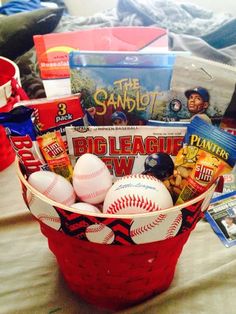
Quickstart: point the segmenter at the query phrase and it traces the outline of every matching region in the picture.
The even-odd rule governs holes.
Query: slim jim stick
[[[45,159],[48,164],[50,170],[56,173],[61,175],[70,181],[71,181],[72,177],[73,170],[72,167],[69,157],[66,151],[64,143],[61,135],[59,131],[55,131],[53,132],[49,132],[41,136],[38,136],[37,139],[40,149]]]

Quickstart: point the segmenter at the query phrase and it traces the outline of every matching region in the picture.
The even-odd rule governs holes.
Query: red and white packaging
[[[69,151],[72,161],[82,155],[86,153],[94,154],[99,157],[104,161],[114,178],[123,177],[124,175],[137,174],[144,171],[144,162],[147,155],[159,152],[166,152],[174,158],[181,146],[186,131],[186,127],[164,127],[142,126],[125,126],[121,127],[111,126],[90,126],[81,128],[77,127],[66,127],[66,134]]]

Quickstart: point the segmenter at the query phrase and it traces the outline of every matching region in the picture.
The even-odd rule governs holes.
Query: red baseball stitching
[[[80,198],[84,200],[90,199],[101,195],[107,192],[107,189],[103,189],[101,190],[87,194],[81,195],[79,195]]]
[[[95,225],[92,225],[89,227],[94,226],[92,228],[88,228],[86,229],[86,233],[95,233],[100,231],[104,229],[105,227],[105,225],[99,224],[97,224],[99,225],[95,227]]]
[[[167,216],[163,214],[160,214],[154,221],[146,225],[139,227],[135,229],[131,230],[130,235],[132,237],[133,237],[143,234],[143,233],[153,229],[155,227],[159,225]]]
[[[162,182],[157,178],[155,177],[150,175],[138,174],[133,174],[131,175],[127,175],[123,177],[119,178],[119,182],[121,180],[125,180],[131,178],[146,179],[148,180]]]
[[[175,232],[177,227],[178,227],[180,222],[181,222],[182,218],[182,214],[179,214],[175,219],[169,228],[168,227],[166,239],[173,237],[175,235],[174,232]]]
[[[43,194],[48,197],[50,198],[50,193],[56,184],[58,180],[58,178],[56,175],[53,179],[53,181],[49,185],[46,190],[41,194]],[[69,197],[62,201],[61,202],[62,204],[69,205],[74,202],[74,194],[72,191],[72,193]]]
[[[103,244],[108,243],[109,240],[113,238],[113,232],[111,231],[110,230],[109,234],[107,234],[102,243],[105,243]]]
[[[48,220],[52,222],[56,222],[58,223],[62,222],[60,220],[60,218],[56,217],[48,216],[44,214],[44,215],[42,214],[40,215],[39,215],[36,217],[40,220]]]
[[[50,197],[50,193],[58,180],[58,177],[56,176],[54,176],[52,181],[49,185],[44,192],[41,193],[48,197]]]
[[[158,204],[154,203],[153,201],[146,198],[145,200],[143,196],[136,195],[130,196],[132,195],[124,195],[126,196],[122,196],[115,201],[108,208],[107,213],[111,214],[115,214],[124,209],[128,207],[136,207],[137,209],[141,209],[145,211],[146,212],[150,212],[157,211],[160,209]]]
[[[70,205],[74,202],[75,198],[75,195],[73,191],[72,193],[69,197],[64,200],[63,201],[62,203],[66,205]]]
[[[102,168],[94,172],[88,174],[78,175],[79,174],[74,175],[74,178],[77,179],[84,180],[94,178],[101,174],[104,170],[106,168],[105,164]]]

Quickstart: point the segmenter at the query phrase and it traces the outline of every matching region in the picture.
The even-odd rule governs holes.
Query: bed
[[[79,29],[109,26],[154,26],[167,27],[170,31],[169,42],[171,50],[185,50],[190,51],[195,55],[236,66],[236,19],[227,12],[217,15],[190,4],[181,4],[170,1],[158,0],[154,1],[128,0],[119,0],[116,8],[100,13],[88,18],[72,16],[64,13],[62,9],[40,9],[40,16],[35,16],[35,12],[22,12],[24,19],[34,16],[30,25],[35,25],[36,21],[43,21],[42,14],[51,21],[50,26],[43,24],[45,28],[26,30],[24,46],[16,44],[13,55],[10,47],[15,37],[8,36],[9,42],[4,52],[5,56],[14,59],[20,68],[23,87],[31,98],[39,98],[45,94],[38,72],[36,56],[31,38],[32,34],[41,33],[69,31]],[[111,313],[107,310],[99,309],[86,303],[69,290],[58,268],[56,259],[48,249],[47,241],[40,232],[39,225],[32,217],[22,198],[20,185],[17,179],[14,162],[12,165],[0,173],[1,198],[0,207],[0,239],[1,245],[0,268],[1,293],[0,304],[0,313],[5,314],[21,314],[61,313],[100,314]],[[236,247],[225,248],[213,232],[209,224],[205,220],[201,220],[191,235],[178,262],[173,282],[167,291],[139,305],[120,312],[125,313],[165,314],[172,313],[180,314],[219,313],[235,314],[236,302],[235,297],[236,289],[235,285],[236,269]],[[13,32],[17,31],[13,26]]]

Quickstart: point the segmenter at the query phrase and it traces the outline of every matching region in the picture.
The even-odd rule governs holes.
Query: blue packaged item
[[[226,247],[231,247],[236,245],[236,191],[232,191],[234,192],[227,193],[216,197],[212,199],[209,207],[205,214],[205,218],[210,224],[213,230],[222,242]]]
[[[175,166],[177,171],[178,167],[185,168],[185,172],[188,172],[186,179],[181,187],[176,204],[181,204],[199,195],[204,192],[216,181],[218,177],[230,172],[234,167],[236,160],[236,137],[233,135],[221,129],[206,122],[197,116],[192,121],[187,128],[187,131],[183,142],[183,146],[176,157]]]
[[[20,106],[13,109],[9,112],[0,113],[0,124],[5,128],[8,135],[17,136],[19,136],[27,134],[31,137],[32,140],[36,140],[36,132],[35,128],[31,119],[31,116],[34,110],[23,106]]]
[[[123,52],[104,52],[72,51],[69,56],[69,61],[72,93],[82,93],[83,107],[88,108],[93,108],[94,112],[94,119],[98,125],[142,125],[147,124],[147,120],[153,118],[160,120],[166,109],[166,104],[169,98],[168,94],[169,92],[172,73],[176,57],[176,53],[172,52],[165,53]]]
[[[44,160],[39,149],[36,139],[36,131],[33,123],[31,119],[31,116],[34,110],[23,106],[19,106],[6,113],[0,113],[0,124],[5,128],[10,140],[10,142],[16,154],[21,165],[23,171],[27,176],[33,172],[41,170],[48,170],[47,165]]]

